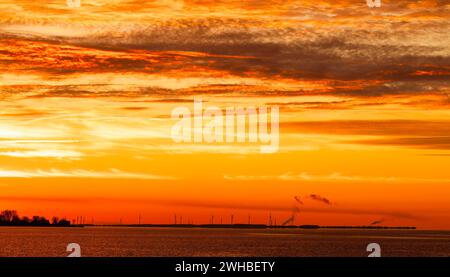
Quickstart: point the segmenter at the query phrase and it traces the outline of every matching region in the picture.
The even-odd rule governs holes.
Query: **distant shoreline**
[[[171,228],[210,228],[212,229],[217,228],[240,229],[394,229],[409,230],[413,230],[418,229],[414,226],[331,226],[309,225],[295,225],[283,226],[277,225],[251,224],[197,224],[199,225],[191,224],[109,224],[97,225],[87,224],[83,226],[117,227],[148,227]]]
[[[5,227],[19,227],[36,228],[34,227],[45,228],[81,228],[86,226],[88,225],[51,225],[53,224],[47,225],[14,225],[10,224],[8,225],[0,225],[0,228]]]
[[[369,226],[331,226],[309,225],[292,225],[286,226],[276,225],[250,224],[197,224],[199,225],[191,224],[73,224],[65,226],[61,225],[14,225],[0,225],[0,227],[34,227],[57,228],[65,227],[72,228],[95,227],[134,227],[173,228],[204,228],[217,229],[221,228],[226,229],[359,229],[382,230],[388,229],[407,230],[416,230],[416,226]]]

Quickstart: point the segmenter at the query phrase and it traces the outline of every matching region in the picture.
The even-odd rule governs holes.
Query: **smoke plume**
[[[321,202],[328,205],[331,205],[331,201],[326,198],[323,197],[319,195],[314,194],[310,194],[312,195],[309,195],[309,198],[313,200]]]

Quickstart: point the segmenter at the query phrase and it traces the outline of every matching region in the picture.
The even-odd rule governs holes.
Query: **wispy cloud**
[[[420,183],[450,183],[450,179],[435,178],[421,178],[401,177],[389,176],[391,177],[381,176],[359,176],[347,175],[337,172],[332,173],[327,175],[313,175],[305,172],[297,173],[288,172],[280,175],[237,175],[233,176],[229,175],[224,175],[224,179],[229,180],[240,180],[244,181],[259,180],[269,180],[292,181],[303,181],[307,182],[326,181],[331,182],[335,181],[342,182],[367,182],[376,183],[383,182],[381,183],[392,182],[405,183],[409,182]]]
[[[4,156],[24,158],[58,158],[63,159],[61,158],[70,159],[78,159],[85,155],[84,154],[80,152],[76,151],[62,150],[35,150],[31,151],[8,151],[0,152],[0,156]]]
[[[155,175],[150,174],[146,173],[138,173],[126,172],[116,169],[112,169],[105,171],[96,171],[80,169],[74,170],[61,170],[57,169],[43,170],[39,169],[33,170],[16,170],[0,169],[0,178],[95,178],[118,179],[153,179],[157,180],[160,179],[175,179],[174,177]]]

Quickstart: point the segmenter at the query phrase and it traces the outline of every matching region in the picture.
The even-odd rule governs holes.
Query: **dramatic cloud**
[[[287,130],[302,133],[314,133],[337,134],[384,136],[430,136],[443,137],[450,136],[450,121],[436,121],[414,120],[334,120],[330,121],[314,121],[292,122],[285,123],[280,127]]]

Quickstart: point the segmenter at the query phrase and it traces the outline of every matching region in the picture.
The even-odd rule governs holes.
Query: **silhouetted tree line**
[[[17,211],[13,210],[5,210],[0,212],[0,226],[70,226],[70,221],[64,219],[60,219],[54,216],[51,221],[44,217],[38,216],[34,216],[31,218],[25,216],[21,217],[18,215]]]

